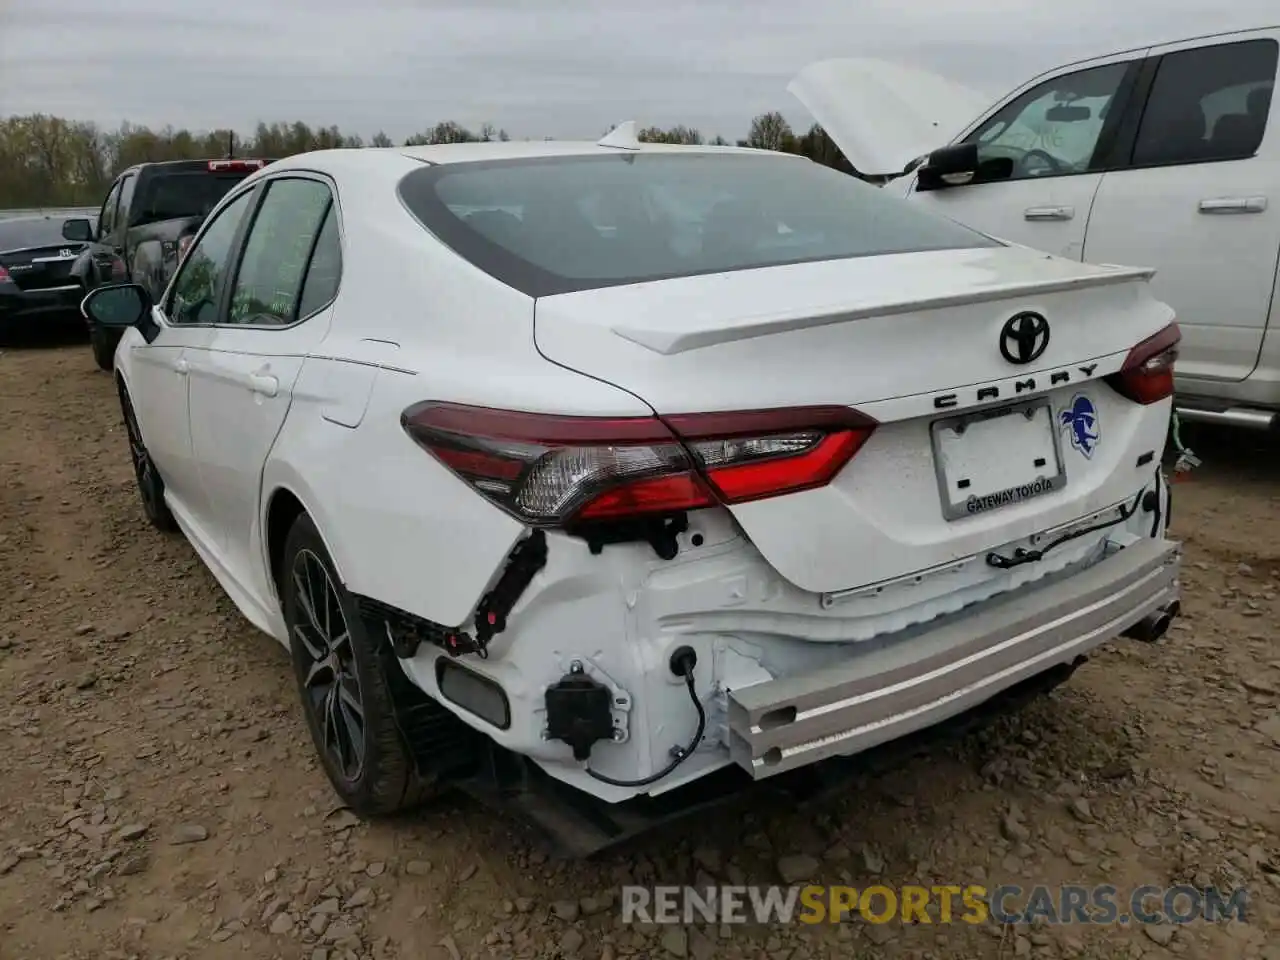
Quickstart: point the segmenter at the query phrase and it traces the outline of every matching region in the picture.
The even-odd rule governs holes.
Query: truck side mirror
[[[980,158],[978,143],[970,142],[950,145],[931,152],[917,170],[917,189],[922,191],[952,188],[972,183],[1006,179],[1012,175],[1014,164],[1010,157]]]

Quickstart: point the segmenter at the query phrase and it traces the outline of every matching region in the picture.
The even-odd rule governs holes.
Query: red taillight
[[[1139,404],[1149,405],[1170,397],[1174,392],[1174,368],[1181,336],[1177,323],[1170,323],[1167,327],[1133,347],[1129,353],[1120,371],[1107,377],[1107,382],[1123,396]]]
[[[110,272],[112,278],[125,278],[127,275],[127,266],[124,260],[119,257],[114,257],[111,262]]]
[[[9,281],[11,278],[7,270],[2,266],[0,266],[0,282]]]
[[[405,410],[401,424],[414,439],[483,495],[528,524],[551,526],[740,503],[822,486],[829,482],[869,438],[876,422],[846,407],[825,407],[635,418],[589,418],[533,414],[427,401]]]
[[[212,160],[208,162],[208,169],[212,172],[247,172],[262,169],[265,165],[265,161],[258,159],[229,159],[225,160]]]

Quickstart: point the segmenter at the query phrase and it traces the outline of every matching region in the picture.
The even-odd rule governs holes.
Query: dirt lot
[[[589,864],[563,864],[539,851],[522,829],[461,799],[447,800],[400,822],[364,825],[337,808],[306,738],[284,652],[242,620],[182,539],[162,537],[141,520],[111,378],[94,370],[87,346],[0,350],[0,738],[7,760],[0,781],[0,958],[419,958],[523,957],[864,958],[1159,957],[1280,959],[1280,651],[1275,642],[1280,584],[1280,456],[1250,436],[1193,437],[1207,464],[1177,490],[1173,531],[1188,543],[1184,620],[1157,647],[1121,642],[1081,669],[1071,683],[994,727],[808,809],[743,804],[672,827]],[[621,925],[612,899],[620,883],[777,883],[781,863],[820,881],[857,884],[1063,883],[1243,885],[1251,891],[1246,921],[1173,927],[937,925],[641,928]]]

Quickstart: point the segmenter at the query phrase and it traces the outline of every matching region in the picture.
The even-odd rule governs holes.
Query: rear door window
[[[306,274],[327,216],[332,206],[332,195],[327,184],[316,180],[297,178],[283,178],[270,181],[249,233],[231,297],[228,323],[249,325],[284,326],[297,322]]]
[[[330,204],[318,237],[307,271],[297,312],[298,318],[303,319],[319,311],[332,302],[336,297],[341,275],[342,257],[336,205]]]
[[[1274,88],[1280,47],[1274,40],[1260,39],[1177,51],[1162,56],[1140,124],[1132,157],[1133,166],[1180,164],[1248,158],[1256,153],[1265,135]]]

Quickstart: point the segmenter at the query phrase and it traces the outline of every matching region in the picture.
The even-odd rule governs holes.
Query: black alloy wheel
[[[177,523],[164,498],[164,483],[143,441],[130,396],[125,388],[120,386],[120,399],[137,486],[148,522],[159,530],[170,532],[177,530]]]
[[[356,603],[343,582],[313,521],[305,512],[295,520],[285,542],[279,569],[279,590],[299,694],[312,740],[331,785],[347,807],[363,817],[388,815],[417,805],[434,791],[435,783],[419,776],[412,755],[398,725],[389,671],[401,669],[384,641],[367,629]]]
[[[366,729],[362,693],[352,647],[352,639],[338,594],[325,565],[313,551],[303,548],[294,555],[290,573],[297,615],[290,631],[298,651],[303,654],[301,682],[305,708],[316,720],[326,761],[348,783],[358,782],[364,770]]]

